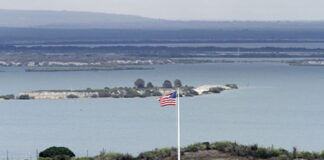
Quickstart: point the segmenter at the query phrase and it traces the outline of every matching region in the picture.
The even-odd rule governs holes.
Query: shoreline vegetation
[[[67,99],[90,98],[134,98],[138,97],[140,98],[160,96],[173,92],[178,88],[180,89],[180,97],[191,97],[199,95],[221,93],[222,91],[229,90],[238,89],[238,86],[236,84],[216,85],[205,85],[197,87],[190,86],[186,85],[182,85],[182,82],[178,79],[173,82],[166,80],[163,82],[162,86],[154,86],[150,81],[146,84],[143,79],[139,78],[134,83],[134,87],[116,87],[112,88],[106,87],[102,89],[94,89],[88,88],[84,90],[42,90],[27,92],[21,92],[16,96],[12,94],[0,96],[0,100],[15,100],[44,99]]]
[[[324,66],[324,59],[312,59],[294,60],[285,60],[277,59],[279,60],[269,59],[263,59],[257,60],[259,59],[249,60],[242,60],[233,58],[231,59],[194,59],[181,58],[177,59],[173,59],[173,62],[176,64],[190,64],[209,63],[285,63],[292,66]]]
[[[288,65],[297,66],[324,66],[324,60],[322,59],[315,59],[311,60],[307,60],[293,61],[287,62],[290,64]]]
[[[47,67],[41,68],[43,67],[31,68],[25,69],[25,72],[62,72],[79,71],[114,71],[131,70],[152,70],[155,68],[151,67],[146,67],[128,66],[122,66],[104,67],[97,66],[92,67],[88,66],[90,67]]]
[[[197,160],[195,159],[204,160],[253,160],[320,160],[324,160],[324,152],[318,152],[298,151],[296,147],[293,147],[292,152],[282,148],[267,147],[263,147],[256,144],[252,145],[242,145],[235,142],[223,141],[222,141],[212,143],[208,142],[204,142],[192,144],[181,148],[182,159],[187,160]],[[75,157],[73,152],[67,148],[63,147],[50,147],[39,154],[39,160],[58,160],[59,157],[64,160],[177,160],[177,148],[174,147],[170,148],[166,148],[156,149],[149,151],[142,152],[135,156],[128,154],[112,152],[107,152],[103,149],[98,155],[90,157]]]
[[[24,72],[63,72],[86,71],[112,71],[135,70],[152,70],[156,69],[151,65],[158,64],[164,65],[167,64],[194,64],[217,63],[280,63],[287,64],[293,66],[324,66],[324,58],[315,58],[293,59],[280,59],[278,56],[278,59],[269,57],[267,57],[272,59],[262,58],[243,59],[237,58],[227,58],[199,57],[193,57],[189,58],[160,58],[160,60],[155,60],[149,59],[145,60],[141,59],[125,60],[118,60],[109,62],[101,63],[90,63],[76,60],[72,61],[64,62],[59,61],[43,62],[37,62],[32,61],[25,65],[21,63],[11,62],[0,61],[0,66],[9,67],[17,66],[22,67],[26,67]],[[1,73],[5,71],[0,70]]]

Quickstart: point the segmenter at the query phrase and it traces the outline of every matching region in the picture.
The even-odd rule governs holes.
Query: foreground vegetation
[[[207,157],[212,157],[217,159],[218,155],[224,159],[229,159],[233,157],[238,160],[260,159],[277,160],[292,160],[296,159],[317,160],[324,160],[324,152],[320,153],[317,152],[299,151],[294,147],[292,152],[281,148],[277,149],[272,147],[261,147],[257,145],[241,145],[234,142],[222,141],[223,142],[208,143],[210,142],[197,143],[183,147],[181,152],[183,159],[210,159]],[[51,150],[49,156],[44,156],[44,153],[40,154],[40,160],[65,160],[69,159],[80,160],[166,160],[170,160],[177,159],[177,148],[168,148],[156,149],[149,151],[143,152],[136,156],[133,156],[129,154],[117,153],[106,153],[103,149],[98,156],[90,157],[83,157],[75,158],[73,153],[69,152],[67,149],[63,152],[61,147],[60,152]],[[60,153],[70,153],[67,155],[63,155]],[[51,153],[58,153],[56,155]],[[48,152],[48,148],[46,151]]]

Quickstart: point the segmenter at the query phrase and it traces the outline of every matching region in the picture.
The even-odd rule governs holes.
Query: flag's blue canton
[[[169,98],[176,98],[177,96],[177,92],[175,92],[171,94]]]
[[[173,93],[168,94],[164,96],[161,96],[158,101],[159,101],[161,107],[167,106],[170,105],[176,105],[176,102],[177,92],[173,92]]]

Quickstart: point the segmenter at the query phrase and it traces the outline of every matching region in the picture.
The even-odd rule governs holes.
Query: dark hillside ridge
[[[80,28],[87,29],[91,28],[110,29],[145,29],[158,30],[201,29],[210,29],[214,30],[223,29],[286,29],[292,30],[297,29],[324,29],[324,21],[251,21],[181,21],[158,19],[148,18],[130,15],[112,14],[105,13],[85,12],[65,11],[61,11],[19,10],[0,10],[0,27],[12,27],[35,28],[57,28],[66,29],[68,28],[73,29]]]

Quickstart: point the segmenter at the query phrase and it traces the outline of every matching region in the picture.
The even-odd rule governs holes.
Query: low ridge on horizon
[[[96,28],[103,29],[176,29],[262,29],[266,28],[271,29],[288,29],[292,28],[301,29],[320,29],[324,28],[324,21],[234,21],[222,21],[184,20],[175,21],[177,20],[156,19],[133,15],[109,13],[95,12],[74,11],[34,10],[16,10],[0,9],[0,27],[36,28],[43,28],[80,29]]]

